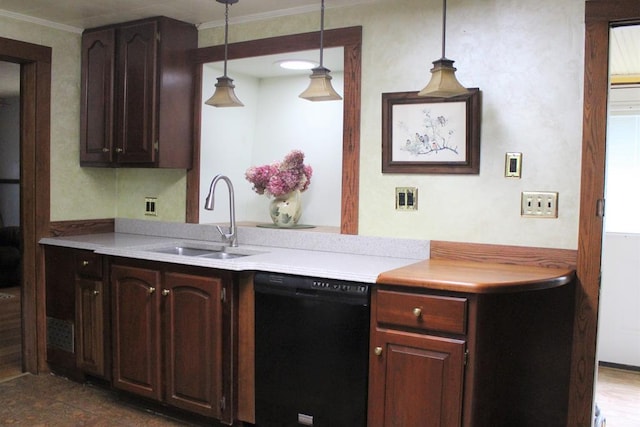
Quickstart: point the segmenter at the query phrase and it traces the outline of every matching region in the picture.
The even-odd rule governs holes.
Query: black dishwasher
[[[355,282],[270,273],[255,273],[255,361],[256,427],[308,426],[323,427],[349,427],[366,426],[370,298],[369,285]]]

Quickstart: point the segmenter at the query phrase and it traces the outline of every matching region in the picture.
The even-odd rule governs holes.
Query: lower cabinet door
[[[163,291],[163,307],[165,342],[165,354],[166,402],[174,406],[203,415],[224,420],[225,403],[223,399],[222,334],[222,280],[218,278],[175,273],[165,273]]]
[[[157,400],[162,400],[161,377],[161,351],[160,296],[161,272],[154,270],[128,266],[112,265],[111,273],[113,308],[112,324],[113,332],[113,385],[117,388]]]
[[[370,427],[385,426],[457,427],[461,426],[465,341],[461,340],[389,330],[377,329],[372,342],[372,354],[370,360],[369,423]]]
[[[104,335],[104,293],[102,281],[88,279],[76,278],[76,296],[75,300],[76,308],[76,360],[79,368],[88,373],[105,377],[105,356]]]

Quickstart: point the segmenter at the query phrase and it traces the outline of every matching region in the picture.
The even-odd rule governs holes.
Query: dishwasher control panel
[[[313,279],[312,288],[321,289],[331,291],[335,291],[351,293],[362,294],[367,294],[369,291],[369,286],[367,285],[328,279]]]
[[[326,296],[338,298],[349,298],[368,299],[370,292],[370,284],[334,279],[311,277],[277,273],[257,272],[254,277],[254,283],[256,292],[260,292],[264,291],[282,294],[292,294]]]

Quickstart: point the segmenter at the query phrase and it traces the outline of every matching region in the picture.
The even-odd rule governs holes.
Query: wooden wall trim
[[[20,220],[23,244],[22,280],[23,368],[26,372],[37,373],[46,371],[46,323],[44,279],[44,259],[41,248],[36,242],[47,233],[50,214],[50,133],[51,65],[52,51],[50,47],[0,37],[0,60],[20,64],[21,116],[20,139],[20,195]]]
[[[115,220],[112,218],[107,218],[105,219],[77,220],[58,221],[50,223],[49,231],[49,235],[53,237],[78,235],[85,234],[110,233],[115,231]]]
[[[467,261],[484,262],[530,266],[576,269],[577,250],[572,250],[501,245],[489,244],[467,243],[440,241],[430,241],[430,259],[446,259]]]

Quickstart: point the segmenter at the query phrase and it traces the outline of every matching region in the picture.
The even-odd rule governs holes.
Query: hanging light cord
[[[446,58],[445,53],[446,30],[446,0],[443,0],[443,15],[442,36],[442,58]]]
[[[225,39],[224,44],[225,42],[224,59],[224,77],[227,77],[227,68],[228,46],[228,19],[229,3],[225,3]]]
[[[323,67],[323,42],[324,22],[324,16],[325,4],[324,0],[322,0],[321,5],[321,21],[320,42],[320,67]]]

